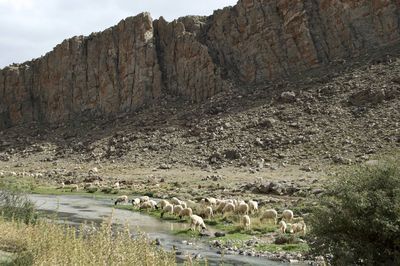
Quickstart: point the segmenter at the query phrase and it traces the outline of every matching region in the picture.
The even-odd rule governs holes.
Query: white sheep
[[[115,204],[116,205],[119,203],[125,202],[123,203],[128,203],[128,196],[124,195],[123,195],[121,196],[120,196],[116,199]]]
[[[248,215],[244,215],[242,218],[242,224],[245,229],[250,229],[251,223],[250,217]]]
[[[174,208],[173,213],[178,216],[180,215],[180,213],[183,209],[184,208],[180,205],[174,205]]]
[[[233,203],[230,203],[226,204],[222,211],[222,212],[224,215],[224,216],[229,213],[235,212],[235,205]]]
[[[71,186],[71,192],[75,191],[79,191],[79,186],[76,184],[72,185]]]
[[[193,212],[191,208],[185,208],[181,210],[179,214],[179,218],[182,219],[182,217],[188,216],[189,217],[193,215]],[[179,206],[181,206],[180,204]]]
[[[240,203],[236,209],[236,212],[239,214],[243,214],[248,215],[249,211],[249,206],[248,204],[244,202],[240,202]]]
[[[267,220],[268,223],[271,220],[273,220],[275,225],[277,222],[277,218],[278,214],[276,210],[272,209],[267,209],[263,214],[260,220],[263,221],[263,220]]]
[[[120,188],[120,184],[121,183],[118,182],[114,183],[112,187],[117,190],[121,189]]]
[[[297,234],[295,233],[300,233],[304,236],[306,233],[306,223],[305,225],[304,221],[300,221],[300,222],[292,224],[291,229],[291,233]]]
[[[135,206],[139,206],[141,202],[140,199],[141,198],[134,198],[136,199],[132,199],[132,205]]]
[[[285,221],[283,220],[282,219],[279,223],[279,229],[281,233],[286,233],[287,227],[287,225]]]
[[[161,216],[162,219],[163,217],[165,212],[166,213],[173,214],[174,206],[171,204],[169,203],[163,207],[162,211],[160,216]]]
[[[181,201],[180,204],[184,209],[187,208],[187,205],[185,201]]]
[[[284,210],[282,213],[282,219],[286,222],[291,222],[294,216],[293,211],[286,209],[288,210]]]
[[[148,201],[142,203],[141,204],[139,208],[140,209],[146,209],[146,210],[150,209],[154,209],[154,206],[152,202]]]
[[[204,218],[207,219],[211,219],[212,216],[213,218],[213,210],[211,206],[207,206],[203,211]]]
[[[163,209],[166,205],[171,204],[166,200],[160,200],[157,204],[157,206],[161,209]]]
[[[151,199],[147,196],[143,196],[139,198],[141,203],[149,201]]]
[[[248,205],[249,205],[250,213],[254,213],[258,212],[258,203],[257,201],[249,200]]]
[[[181,203],[182,202],[178,199],[179,198],[173,197],[170,201],[171,204],[176,205],[180,205]]]
[[[218,213],[222,212],[224,208],[228,202],[226,201],[220,201],[215,210],[216,213]]]
[[[202,218],[201,217],[196,215],[191,215],[193,216],[190,216],[191,221],[190,228],[192,230],[196,230],[197,228],[198,227],[204,230],[206,230],[207,229]]]

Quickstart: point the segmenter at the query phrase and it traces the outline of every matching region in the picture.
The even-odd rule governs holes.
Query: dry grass
[[[174,265],[176,264],[174,255],[159,248],[151,244],[147,238],[141,234],[133,239],[128,229],[116,231],[111,229],[111,222],[105,222],[96,230],[88,230],[92,226],[82,225],[77,232],[76,228],[69,226],[40,221],[34,225],[0,220],[0,250],[12,252],[15,254],[12,265]]]

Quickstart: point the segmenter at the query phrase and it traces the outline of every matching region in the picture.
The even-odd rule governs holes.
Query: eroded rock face
[[[244,83],[258,83],[302,72],[338,59],[356,56],[368,49],[399,41],[399,27],[398,22],[399,2],[392,0],[366,0],[358,1],[346,0],[342,1],[330,0],[313,1],[295,0],[240,0],[236,6],[217,11],[210,19],[207,35],[207,45],[218,63],[230,77],[237,77]]]
[[[103,115],[112,115],[133,110],[159,97],[161,90],[161,74],[158,63],[152,21],[148,13],[143,14],[121,21],[118,25],[100,33],[93,34],[88,37],[75,37],[66,41],[55,47],[53,51],[40,58],[22,65],[8,67],[0,71],[0,128],[30,121],[39,121],[52,123],[67,120],[83,114],[96,116]]]
[[[327,65],[333,61],[354,57],[389,44],[394,44],[400,41],[399,21],[400,3],[395,0],[320,0],[239,0],[236,6],[216,11],[211,17],[185,17],[169,23],[161,18],[153,22],[147,12],[124,20],[116,26],[88,37],[75,37],[65,41],[43,57],[20,65],[14,65],[0,70],[0,129],[31,121],[54,123],[73,119],[78,116],[112,116],[133,111],[145,105],[154,103],[162,93],[177,95],[193,101],[201,101],[225,89],[227,80],[234,80],[246,84],[256,84],[281,78],[299,75],[311,69]]]
[[[222,90],[223,83],[219,74],[219,70],[213,62],[211,57],[208,52],[208,47],[204,45],[199,41],[205,24],[203,19],[196,17],[185,17],[171,23],[166,22],[162,17],[155,22],[155,27],[158,38],[159,57],[163,75],[163,79],[165,87],[168,93],[183,96],[194,101],[200,101],[209,98]]]

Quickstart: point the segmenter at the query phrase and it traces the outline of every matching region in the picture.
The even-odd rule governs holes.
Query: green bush
[[[325,196],[321,199],[320,206],[314,211],[310,221],[311,229],[310,240],[311,251],[315,254],[325,254],[334,265],[400,265],[400,167],[394,161],[372,167],[361,167],[345,174],[329,187]]]
[[[38,216],[35,206],[33,202],[27,198],[27,196],[22,193],[13,191],[0,190],[0,214],[4,219],[11,220],[11,219],[27,223],[35,222]]]

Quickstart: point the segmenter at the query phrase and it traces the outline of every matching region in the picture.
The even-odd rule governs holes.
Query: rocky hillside
[[[147,13],[123,20],[118,25],[87,37],[75,37],[65,41],[41,58],[18,65],[13,65],[0,70],[0,129],[28,122],[55,123],[72,120],[78,117],[112,117],[132,112],[146,106],[159,104],[164,95],[177,95],[191,101],[199,102],[223,91],[229,91],[231,87],[244,86],[261,89],[264,83],[285,78],[295,80],[311,70],[327,70],[330,66],[377,50],[385,46],[398,43],[400,39],[399,17],[400,5],[397,0],[350,0],[336,1],[330,0],[314,1],[292,0],[240,0],[235,6],[216,11],[210,17],[184,17],[172,22],[167,22],[162,18],[153,21]],[[261,141],[259,145],[264,146],[275,141]]]

